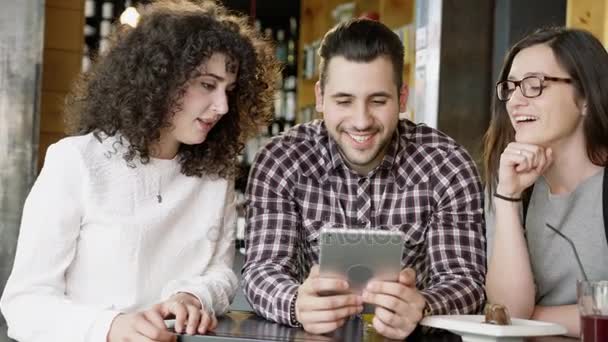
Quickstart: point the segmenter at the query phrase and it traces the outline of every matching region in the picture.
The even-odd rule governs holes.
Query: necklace
[[[156,200],[158,201],[158,205],[159,204],[163,202],[163,195],[161,194],[162,190],[161,192],[162,185],[163,175],[160,169],[158,169],[158,188],[156,188]]]
[[[162,182],[162,174],[163,173],[159,172],[158,179],[157,196],[156,194],[157,200],[157,201],[160,205],[162,202],[161,188]]]

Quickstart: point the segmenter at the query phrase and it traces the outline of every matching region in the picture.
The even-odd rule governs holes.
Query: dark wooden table
[[[332,342],[337,341],[362,342],[392,341],[364,328],[363,322],[358,318],[353,318],[344,326],[332,334],[322,335],[309,334],[302,329],[294,328],[269,322],[251,312],[241,311],[232,311],[218,321],[218,327],[207,335],[180,335],[177,341],[186,342],[224,342],[228,341],[241,342],[265,341],[320,342]],[[460,336],[446,331],[437,330],[430,332],[424,332],[419,328],[405,340],[411,342],[462,342]],[[526,342],[574,342],[578,340],[557,336],[526,339]]]

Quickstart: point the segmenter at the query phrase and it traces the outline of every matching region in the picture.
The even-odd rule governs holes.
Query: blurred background
[[[608,0],[269,0],[224,0],[220,2],[229,8],[249,16],[255,27],[274,41],[277,57],[284,65],[275,96],[274,119],[268,126],[260,127],[259,135],[249,141],[240,159],[242,171],[237,183],[241,199],[246,185],[249,168],[258,149],[271,137],[297,124],[322,117],[314,109],[314,84],[318,78],[318,57],[316,51],[325,32],[340,21],[355,17],[365,17],[381,21],[395,31],[403,41],[405,52],[404,78],[410,88],[410,99],[407,110],[401,116],[439,129],[457,140],[479,161],[483,134],[491,118],[490,103],[499,69],[507,49],[524,35],[541,26],[560,25],[588,29],[605,43],[608,39]],[[150,1],[116,0],[0,0],[0,156],[0,293],[12,268],[23,202],[44,161],[45,152],[48,146],[66,135],[61,106],[75,76],[90,67],[92,58],[107,49],[107,37],[120,22],[129,23],[137,9]],[[237,250],[243,247],[244,208],[240,208]],[[6,324],[0,314],[0,342],[7,341]],[[235,304],[239,308],[248,306],[240,295]],[[238,252],[236,270],[243,260]]]

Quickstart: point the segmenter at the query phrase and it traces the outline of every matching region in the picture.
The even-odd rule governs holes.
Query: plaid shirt
[[[246,261],[242,271],[246,296],[256,312],[270,320],[294,326],[290,318],[290,307],[299,286],[307,276],[311,266],[318,262],[320,228],[335,227],[399,230],[407,237],[401,263],[416,270],[417,285],[429,305],[432,314],[466,314],[479,312],[483,303],[486,263],[482,189],[475,165],[465,150],[449,137],[429,127],[401,119],[381,164],[365,176],[360,176],[346,166],[334,140],[330,138],[322,121],[299,125],[268,143],[258,154],[250,174],[247,191]]]

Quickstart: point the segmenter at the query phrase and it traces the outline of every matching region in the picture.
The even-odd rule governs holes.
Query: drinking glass
[[[375,316],[373,312],[371,313],[363,313],[360,315],[363,323],[364,329],[369,330],[375,330],[373,326],[373,320],[374,316]]]
[[[608,280],[594,281],[586,281],[584,280],[577,283],[577,289],[578,305],[581,321],[580,330],[581,328],[581,341],[586,342],[603,342],[608,341]]]
[[[374,342],[385,341],[385,338],[377,332],[373,326],[373,319],[375,315],[372,311],[371,313],[363,313],[360,315],[363,325],[363,340],[365,341]]]

